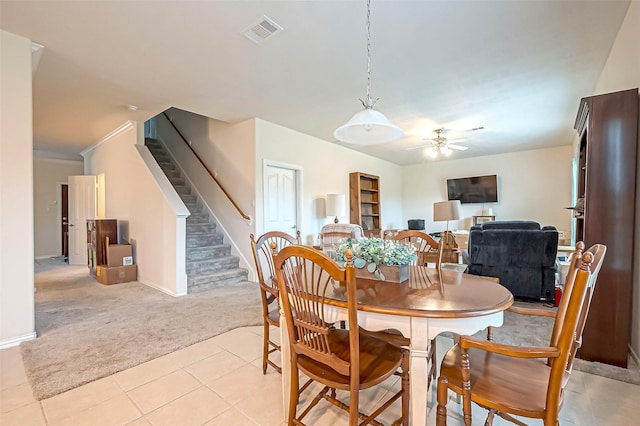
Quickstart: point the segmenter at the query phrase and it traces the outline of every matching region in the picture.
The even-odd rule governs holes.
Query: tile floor
[[[283,425],[283,416],[280,375],[270,369],[266,377],[261,374],[262,327],[244,327],[224,334],[42,401],[34,400],[24,372],[19,346],[0,351],[0,426],[52,425],[136,425],[199,425],[216,426]],[[624,425],[637,424],[637,412],[634,408],[640,400],[640,386],[633,385],[597,376],[574,371],[568,389],[565,404],[560,417],[562,426],[577,425],[583,426]],[[346,424],[343,412],[322,402],[305,420],[311,426]],[[387,392],[399,386],[396,378],[392,378],[380,387],[363,392],[362,404],[364,411],[384,397]],[[451,400],[449,404],[449,425],[462,425],[458,405]],[[400,411],[398,406],[395,411],[384,415],[381,419],[386,423],[396,418]],[[485,420],[476,406],[474,424],[482,425]],[[435,424],[435,410],[430,409],[429,424]],[[541,426],[542,422],[526,420],[528,424]],[[494,425],[508,424],[498,418]],[[308,391],[301,403],[308,401]],[[446,349],[446,342],[438,348]]]

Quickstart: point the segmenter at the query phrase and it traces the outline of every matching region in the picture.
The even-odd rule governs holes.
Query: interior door
[[[69,224],[69,265],[86,265],[88,260],[87,255],[87,238],[86,221],[87,219],[96,217],[97,192],[96,176],[68,176]]]
[[[292,168],[270,165],[265,165],[265,203],[264,207],[265,211],[265,232],[272,231],[281,231],[295,236],[298,225],[298,182],[297,175],[299,171]]]
[[[63,257],[66,262],[68,262],[69,254],[69,236],[68,232],[69,228],[68,215],[68,184],[63,184],[60,186],[61,190],[61,251]]]

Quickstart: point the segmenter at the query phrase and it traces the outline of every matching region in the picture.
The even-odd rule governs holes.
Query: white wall
[[[51,159],[34,159],[33,164],[34,204],[35,257],[40,258],[62,255],[61,220],[61,204],[60,183],[67,183],[67,176],[83,175],[83,162],[78,161]]]
[[[405,226],[402,215],[402,167],[393,163],[370,156],[260,119],[256,119],[256,156],[255,165],[256,187],[256,232],[259,236],[264,230],[263,216],[263,160],[285,163],[302,167],[303,181],[301,233],[304,244],[311,244],[323,225],[332,220],[324,216],[324,202],[326,194],[332,193],[346,194],[347,206],[345,215],[339,218],[341,222],[349,222],[349,172],[362,172],[380,176],[380,192],[381,216],[383,229]]]
[[[594,94],[600,94],[640,87],[640,1],[635,0],[631,2],[612,49],[598,81]],[[634,279],[633,292],[631,349],[636,362],[640,365],[640,172],[637,171],[635,245]],[[637,170],[640,170],[640,146],[638,147],[638,155]]]
[[[137,144],[140,137],[136,124],[128,122],[82,153],[85,159],[85,173],[96,175],[105,174],[106,218],[118,219],[120,234],[125,228],[134,251],[134,259],[138,267],[138,281],[173,295],[181,295],[186,293],[186,276],[184,264],[185,241],[184,237],[185,219],[188,214],[186,208],[173,191],[173,196],[166,194],[167,189],[173,190],[170,184],[151,156],[146,147]]]
[[[484,203],[484,209],[492,208],[497,220],[533,220],[543,225],[554,225],[560,230],[570,230],[571,212],[563,208],[571,205],[571,165],[573,150],[571,145],[559,147],[465,159],[430,162],[418,165],[406,166],[403,171],[403,194],[404,220],[420,218],[425,220],[426,232],[437,232],[445,229],[446,222],[433,222],[433,202],[447,200],[446,179],[464,177],[495,174],[498,176],[498,203]],[[482,215],[483,204],[463,204],[464,220],[450,222],[449,229],[469,229],[473,215]]]
[[[0,129],[0,348],[15,345],[35,337],[34,300],[34,242],[33,219],[33,160],[31,43],[28,39],[0,30]]]
[[[248,120],[234,125],[178,109],[172,108],[167,113],[176,126],[189,142],[195,151],[246,215],[250,216],[253,220],[247,220],[242,217],[173,129],[163,116],[156,117],[156,131],[191,183],[192,187],[206,204],[213,215],[219,229],[225,236],[225,243],[232,243],[232,254],[240,258],[240,267],[251,271],[255,269],[249,242],[249,235],[254,232],[255,204],[256,193],[254,169],[255,135],[254,120]],[[250,272],[249,279],[258,280]]]

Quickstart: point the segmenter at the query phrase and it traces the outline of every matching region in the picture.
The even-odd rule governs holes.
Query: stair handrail
[[[162,112],[162,113],[183,141],[195,156],[200,163],[205,169],[209,175],[214,181],[218,186],[237,211],[243,219],[251,221],[251,217],[245,214],[228,192],[207,166],[201,158],[196,152],[186,138],[182,133],[176,126],[169,117],[166,112]]]

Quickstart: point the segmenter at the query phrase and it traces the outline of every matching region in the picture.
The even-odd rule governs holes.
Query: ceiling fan
[[[452,150],[464,151],[468,149],[468,147],[462,145],[451,143],[464,140],[467,138],[447,139],[444,135],[451,130],[449,129],[441,128],[434,130],[436,137],[432,139],[423,139],[431,144],[426,153],[434,159],[440,153],[446,156],[450,155]],[[407,148],[409,150],[417,149],[429,146],[428,144]],[[465,131],[469,132],[484,129],[484,127],[476,127]]]

